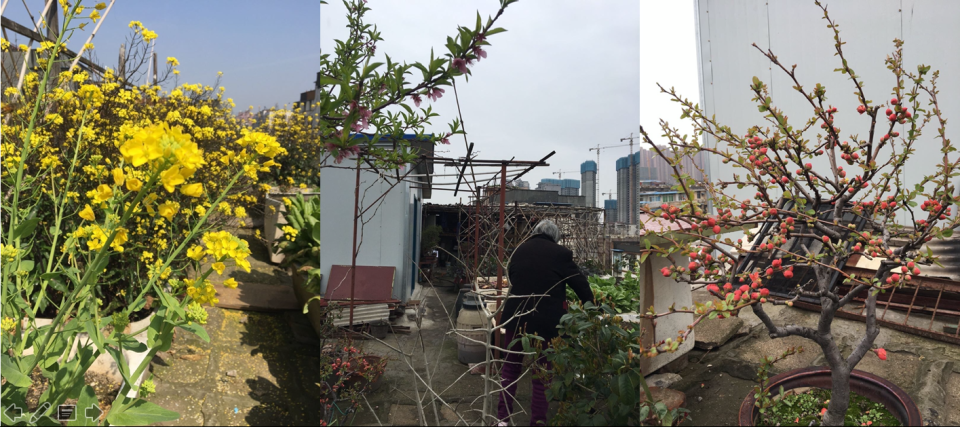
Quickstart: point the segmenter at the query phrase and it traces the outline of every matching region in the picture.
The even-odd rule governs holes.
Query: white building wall
[[[420,190],[410,188],[410,184],[402,183],[393,188],[382,200],[379,208],[370,209],[363,219],[366,224],[358,223],[358,246],[357,266],[396,266],[393,287],[393,298],[405,301],[410,297],[413,257],[418,255],[419,241],[414,244],[413,239],[419,240],[419,224],[416,235],[413,235],[414,197],[420,197]],[[350,169],[326,168],[323,172],[321,184],[321,267],[323,274],[321,288],[324,293],[329,285],[329,274],[333,265],[351,265],[354,200],[356,172]],[[376,173],[362,171],[360,189],[361,211],[391,187],[390,183],[380,179]],[[356,160],[347,159],[340,165],[354,165]]]
[[[837,123],[842,135],[859,134],[864,140],[868,132],[869,118],[855,113],[860,101],[853,95],[855,88],[848,76],[832,71],[842,65],[835,55],[833,33],[822,18],[822,11],[812,2],[781,0],[695,0],[700,71],[701,102],[708,117],[715,115],[718,122],[728,126],[737,134],[744,135],[751,125],[769,126],[751,99],[753,95],[748,86],[755,75],[768,85],[774,105],[782,109],[796,128],[813,114],[809,103],[792,88],[794,84],[785,73],[772,65],[752,44],[771,50],[786,67],[796,64],[797,78],[805,90],[810,91],[819,82],[826,87],[829,104],[838,108]],[[932,70],[941,70],[938,100],[947,118],[960,116],[960,49],[955,48],[960,35],[960,2],[945,0],[848,0],[827,2],[830,16],[840,27],[844,55],[863,83],[866,96],[874,105],[889,101],[895,80],[883,61],[895,48],[892,42],[895,37],[904,40],[904,68],[915,72],[918,64],[932,65]],[[917,146],[913,166],[905,169],[906,186],[912,188],[930,168],[920,166],[927,159],[940,159],[940,144],[934,140],[935,129],[928,127]],[[741,170],[722,164],[717,156],[708,155],[711,180],[733,181],[733,173],[743,174]],[[755,190],[730,188],[730,192],[740,198],[750,197]],[[814,168],[828,168],[826,156],[812,161]],[[804,136],[814,140],[820,126],[816,126]],[[705,134],[705,143],[712,148],[717,141]],[[906,125],[898,125],[898,131],[904,135]]]

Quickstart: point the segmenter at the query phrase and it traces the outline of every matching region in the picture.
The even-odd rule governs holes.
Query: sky
[[[179,83],[199,83],[211,85],[216,81],[218,70],[224,73],[219,85],[226,87],[226,96],[233,98],[238,112],[251,106],[262,107],[280,106],[299,100],[299,94],[312,88],[319,68],[320,6],[317,0],[284,0],[280,2],[251,1],[247,0],[225,1],[166,0],[162,2],[118,0],[112,7],[94,38],[95,52],[101,64],[115,69],[120,46],[133,31],[127,25],[134,20],[142,22],[145,27],[157,33],[155,51],[160,62],[174,56],[180,63]],[[10,1],[2,15],[29,28],[34,27],[22,1]],[[76,31],[68,46],[75,51],[79,50],[91,32],[93,25],[88,23],[84,31]],[[38,18],[45,2],[41,0],[25,0],[34,17]],[[27,43],[22,36],[18,42],[14,33],[8,32],[11,43]],[[84,5],[94,6],[97,1],[83,1]]]
[[[611,0],[597,1],[523,0],[509,6],[496,25],[508,30],[489,38],[488,57],[474,64],[469,82],[458,81],[459,100],[468,141],[474,143],[480,159],[538,160],[552,151],[558,151],[548,162],[550,166],[536,169],[522,178],[534,186],[543,178],[558,178],[553,172],[564,171],[563,178],[579,179],[580,163],[597,157],[588,147],[624,144],[619,139],[638,134],[640,66],[640,4],[634,0]],[[428,60],[431,47],[439,54],[445,52],[444,44],[447,36],[455,33],[458,25],[473,25],[478,10],[484,20],[497,12],[500,3],[495,0],[469,1],[412,0],[389,2],[369,1],[372,10],[367,16],[368,22],[376,23],[384,39],[378,46],[378,52],[388,52],[394,60],[411,62]],[[333,1],[322,7],[321,48],[333,50],[334,40],[345,37],[346,12],[342,4]],[[433,106],[440,116],[434,120],[432,129],[445,132],[448,122],[457,117],[456,100],[450,87]],[[614,160],[628,154],[628,148],[603,150],[600,163],[602,192],[614,188]],[[463,136],[457,136],[450,146],[438,146],[442,156],[459,157],[467,153]],[[460,192],[456,199],[448,191],[434,191],[431,203],[455,203],[464,195]],[[436,174],[454,173],[454,169],[437,168]]]
[[[488,57],[473,65],[470,81],[458,80],[459,99],[468,142],[474,142],[480,159],[537,160],[556,150],[547,167],[536,169],[524,177],[534,188],[541,178],[579,178],[580,163],[598,158],[589,148],[627,144],[620,139],[638,136],[640,123],[659,141],[658,117],[674,121],[681,113],[656,87],[656,82],[675,87],[691,99],[699,99],[693,5],[691,1],[615,0],[524,0],[510,5],[496,25],[508,30],[489,38]],[[170,0],[162,3],[117,1],[93,40],[98,58],[103,65],[115,66],[119,46],[131,32],[127,24],[135,19],[159,35],[155,47],[158,58],[175,57],[181,62],[179,82],[213,84],[219,70],[224,73],[220,83],[237,105],[235,111],[288,104],[299,99],[299,94],[313,87],[321,50],[332,53],[334,40],[346,37],[346,10],[339,0],[321,6],[317,0],[286,0],[267,4],[261,1],[202,1]],[[376,24],[383,38],[377,53],[388,52],[394,60],[412,62],[427,60],[431,49],[442,55],[446,36],[454,34],[458,25],[474,23],[477,11],[484,18],[497,13],[498,0],[445,1],[439,0],[370,1],[367,22]],[[602,150],[599,161],[601,193],[615,191],[615,160],[629,154],[628,146]],[[432,106],[439,115],[427,131],[443,132],[458,113],[452,88]],[[10,1],[3,15],[26,26],[33,26],[22,2]],[[466,155],[466,143],[459,135],[450,146],[438,146],[438,155],[456,157]],[[89,35],[92,25],[75,34],[69,46],[77,51]],[[431,203],[456,203],[451,191],[435,191]],[[44,7],[41,0],[26,0],[35,17]],[[455,172],[438,167],[437,174]]]

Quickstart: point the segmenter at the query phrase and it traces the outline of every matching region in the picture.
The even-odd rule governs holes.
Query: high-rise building
[[[604,207],[605,223],[614,223],[618,222],[618,201],[613,199],[604,200]]]
[[[633,188],[630,178],[630,161],[629,157],[622,157],[616,161],[617,193],[617,203],[616,205],[618,222],[625,223],[629,223],[629,214],[630,198]]]
[[[583,187],[583,194],[586,198],[588,207],[597,207],[596,180],[598,171],[596,161],[588,160],[581,164],[581,180]]]
[[[572,179],[561,179],[561,185],[560,194],[563,195],[575,196],[579,196],[580,181]]]
[[[556,179],[544,178],[538,183],[537,190],[548,191],[554,191],[560,193],[562,186],[561,187],[562,182],[560,179]]]

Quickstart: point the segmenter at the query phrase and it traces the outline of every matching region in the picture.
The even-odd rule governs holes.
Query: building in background
[[[528,190],[508,187],[505,192],[504,199],[507,205],[519,204],[542,205],[551,205],[581,207],[586,207],[587,202],[585,196],[573,195],[564,195],[557,191],[547,190]],[[488,205],[495,206],[499,205],[498,187],[494,186],[485,188],[485,194],[489,197],[485,200]]]
[[[530,189],[530,185],[528,181],[518,180],[520,179],[516,179],[512,181],[511,182],[509,186],[510,187],[520,189],[528,190]]]
[[[598,171],[596,161],[588,160],[581,164],[581,182],[583,186],[583,194],[586,198],[589,207],[597,207],[597,201],[598,197],[597,192],[597,175]]]
[[[560,193],[562,186],[562,181],[559,179],[543,178],[538,184],[536,190],[543,191],[551,191],[555,192]]]
[[[562,179],[561,184],[560,194],[567,196],[579,196],[580,181],[572,179]]]
[[[685,195],[673,190],[672,186],[676,184],[673,168],[654,151],[641,148],[637,152],[621,158],[616,161],[617,197],[617,214],[618,222],[626,224],[635,224],[641,212],[639,207],[648,205],[652,201],[662,202],[664,197],[672,202],[680,202],[686,199]],[[698,182],[703,182],[705,178],[705,163],[706,159],[704,153],[699,153],[691,157],[685,157],[680,164],[682,173],[686,174]],[[697,193],[697,199],[703,196],[702,187]]]
[[[604,222],[609,224],[618,222],[617,215],[617,200],[613,199],[604,200]]]

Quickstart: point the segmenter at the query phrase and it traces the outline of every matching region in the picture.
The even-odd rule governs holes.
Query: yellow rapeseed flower
[[[101,203],[108,200],[113,197],[113,192],[111,187],[105,184],[101,184],[95,190],[91,191],[92,195],[87,194],[97,203]]]
[[[131,191],[139,191],[141,188],[143,183],[139,179],[131,177],[132,178],[126,179],[126,188]]]
[[[181,187],[180,190],[182,194],[192,197],[200,197],[203,193],[203,185],[200,183],[192,183],[190,184],[186,184]]]
[[[112,170],[112,176],[114,180],[115,185],[120,186],[124,185],[125,177],[123,170],[119,168],[116,168]]]
[[[238,283],[234,278],[230,278],[225,281],[224,281],[223,285],[228,288],[233,289],[237,288],[238,284]]]
[[[184,177],[180,174],[180,170],[179,166],[175,165],[166,170],[160,175],[160,179],[164,187],[167,191],[172,193],[175,189],[176,186],[181,184],[185,182]]]
[[[92,208],[88,203],[87,205],[85,205],[84,209],[79,212],[79,216],[84,219],[90,221],[95,221],[95,214]]]
[[[171,201],[168,201],[163,203],[158,206],[158,210],[159,214],[168,220],[172,220],[173,216],[179,211],[179,203]]]
[[[198,261],[206,255],[204,249],[198,245],[194,245],[187,250],[187,256],[193,260]]]
[[[225,270],[226,266],[223,262],[214,262],[211,267],[216,271],[218,275],[222,275]]]

